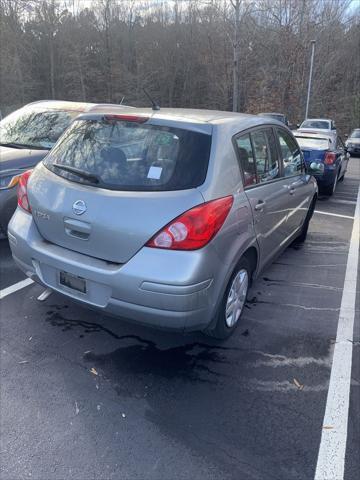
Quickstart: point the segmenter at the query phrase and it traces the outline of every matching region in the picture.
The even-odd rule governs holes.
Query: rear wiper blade
[[[63,165],[56,163],[51,163],[50,165],[59,169],[62,170],[72,173],[78,176],[90,181],[92,183],[98,184],[102,182],[101,178],[95,174],[90,173],[77,168],[65,165]]]
[[[34,145],[18,143],[14,142],[13,143],[9,142],[11,143],[0,143],[0,146],[10,147],[11,148],[24,149],[43,150],[50,150],[50,148],[49,147],[35,146]]]

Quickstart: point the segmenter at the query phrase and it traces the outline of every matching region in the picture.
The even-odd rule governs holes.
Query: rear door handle
[[[264,208],[266,204],[265,201],[259,200],[257,204],[255,205],[254,209],[257,211],[262,211]]]

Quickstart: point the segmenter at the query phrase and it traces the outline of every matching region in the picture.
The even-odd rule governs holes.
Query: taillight
[[[27,186],[29,178],[32,172],[32,170],[28,170],[20,176],[18,184],[17,196],[18,198],[18,205],[22,208],[29,213],[31,213],[31,209],[28,198],[27,191]]]
[[[333,165],[335,163],[336,159],[336,154],[332,152],[327,152],[325,156],[324,163],[324,164],[329,165]]]
[[[107,121],[122,121],[138,123],[144,123],[149,120],[148,116],[141,115],[137,115],[113,114],[105,115],[104,118]]]
[[[153,236],[146,245],[147,247],[177,250],[195,250],[204,247],[216,234],[222,226],[233,204],[233,196],[228,196],[199,205],[187,211],[175,219]]]

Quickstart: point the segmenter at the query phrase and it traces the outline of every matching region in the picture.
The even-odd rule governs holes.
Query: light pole
[[[312,39],[311,43],[312,47],[311,58],[310,68],[309,77],[308,87],[307,96],[306,106],[305,119],[309,118],[308,117],[309,106],[311,87],[312,79],[313,65],[314,57],[315,45],[316,41]]]

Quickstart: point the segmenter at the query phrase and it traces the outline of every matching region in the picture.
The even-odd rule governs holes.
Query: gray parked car
[[[348,138],[345,143],[347,150],[350,154],[351,155],[355,156],[356,155],[360,155],[360,128],[358,128],[353,130]]]
[[[80,113],[82,113],[91,106],[91,104],[61,101],[39,101],[27,105],[5,117],[0,122],[0,235],[5,235],[8,223],[16,208],[17,203],[16,186],[20,175],[28,169],[33,167],[42,160],[74,118]]]
[[[77,118],[48,155],[34,170],[20,178],[19,205],[9,225],[8,236],[15,261],[26,274],[44,285],[86,305],[145,324],[184,331],[203,330],[218,338],[226,338],[234,331],[244,307],[250,283],[260,270],[296,238],[304,240],[317,196],[316,180],[305,172],[301,151],[291,132],[279,122],[254,116],[226,112],[176,109],[121,111],[115,107],[95,107],[92,111]]]

